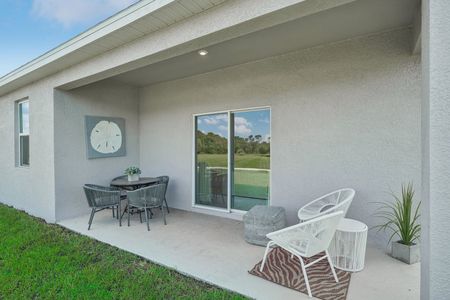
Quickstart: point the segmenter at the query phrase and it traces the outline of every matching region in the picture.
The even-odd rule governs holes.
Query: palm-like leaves
[[[421,226],[419,222],[420,215],[419,211],[421,202],[420,201],[415,210],[413,208],[414,191],[413,186],[410,182],[407,186],[402,185],[402,194],[401,198],[393,194],[392,195],[395,200],[393,203],[387,202],[377,202],[382,205],[377,210],[374,216],[382,219],[386,222],[380,225],[374,227],[381,231],[391,231],[392,233],[389,239],[389,243],[397,234],[400,238],[400,243],[407,245],[413,245],[420,237]]]

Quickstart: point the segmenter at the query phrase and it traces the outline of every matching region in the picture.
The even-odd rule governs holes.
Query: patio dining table
[[[158,183],[160,180],[159,178],[149,177],[141,177],[139,180],[135,181],[128,181],[127,177],[123,177],[125,178],[119,178],[112,180],[110,185],[116,187],[126,190],[134,190],[151,185]]]
[[[136,190],[143,187],[149,186],[155,184],[156,184],[161,181],[160,180],[159,178],[149,177],[142,177],[138,179],[140,180],[134,181],[128,181],[128,179],[125,175],[121,178],[117,178],[111,181],[110,185],[124,190]],[[139,210],[130,209],[130,214],[139,213],[139,211]],[[121,218],[128,210],[128,205],[127,205],[121,215]],[[153,215],[152,211],[150,210],[151,215]],[[142,218],[141,221],[142,223]]]

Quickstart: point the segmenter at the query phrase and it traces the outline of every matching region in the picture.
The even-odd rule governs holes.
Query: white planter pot
[[[136,174],[132,175],[128,175],[128,181],[138,181],[139,179],[139,174]]]
[[[408,264],[412,264],[416,263],[420,261],[420,245],[416,244],[410,246],[402,244],[397,241],[392,243],[392,257],[393,257],[399,260]]]

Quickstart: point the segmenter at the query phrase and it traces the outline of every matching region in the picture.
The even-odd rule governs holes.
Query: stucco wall
[[[55,159],[56,191],[56,218],[59,220],[88,213],[89,209],[82,188],[83,184],[90,183],[104,185],[109,185],[112,178],[122,175],[125,168],[131,165],[138,165],[139,159],[138,117],[138,92],[136,88],[114,82],[103,82],[66,92],[55,91]],[[87,159],[85,136],[85,115],[116,117],[126,118],[126,156],[120,157],[93,159]]]
[[[421,287],[421,299],[427,299],[440,300],[449,299],[450,289],[449,281],[450,275],[449,250],[450,228],[450,191],[448,187],[450,180],[450,84],[450,51],[449,47],[450,41],[450,20],[448,16],[450,12],[450,2],[443,0],[423,1],[423,34],[422,45],[423,51],[422,55],[423,61],[423,112],[422,117],[423,135],[423,199],[430,199],[423,206]]]
[[[43,80],[38,83],[34,83],[7,95],[0,97],[0,203],[4,203],[26,211],[31,214],[41,217],[51,222],[55,220],[54,207],[54,174],[53,131],[53,90],[49,86],[49,80]],[[15,125],[17,121],[15,115],[15,101],[28,98],[30,102],[30,167],[17,167],[15,151]]]
[[[152,174],[168,174],[172,179],[168,194],[169,205],[191,211],[192,179],[192,114],[269,105],[272,109],[272,205],[280,205],[287,209],[290,224],[296,222],[296,212],[299,207],[318,196],[341,187],[354,187],[357,193],[347,216],[363,220],[370,226],[376,224],[372,214],[376,205],[370,202],[390,200],[388,193],[391,188],[397,192],[402,182],[413,181],[419,196],[421,181],[420,113],[420,70],[419,57],[410,55],[410,29],[405,29],[301,51],[170,82],[150,86],[142,89],[140,97],[140,166]],[[370,232],[371,240],[382,246],[386,246],[386,236]]]

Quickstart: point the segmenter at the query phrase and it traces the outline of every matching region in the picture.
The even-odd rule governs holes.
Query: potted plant
[[[138,181],[139,179],[139,175],[141,174],[141,170],[137,167],[133,166],[129,166],[124,172],[124,174],[128,176],[128,181]]]
[[[421,202],[419,202],[414,210],[413,205],[414,191],[413,186],[410,182],[407,186],[403,185],[402,186],[401,198],[391,193],[395,200],[393,203],[387,202],[381,202],[381,206],[377,210],[375,216],[383,219],[384,223],[374,227],[383,231],[388,231],[392,233],[388,242],[391,242],[394,237],[399,237],[400,239],[392,243],[392,251],[391,256],[409,264],[420,262],[420,249],[418,242],[420,238],[421,226],[419,222],[420,216],[420,212],[419,211]]]

